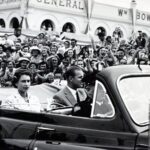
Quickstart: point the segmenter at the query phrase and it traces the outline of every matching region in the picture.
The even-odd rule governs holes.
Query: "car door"
[[[92,105],[92,110],[91,115],[90,117],[86,117],[70,116],[58,114],[45,114],[45,118],[42,122],[42,124],[38,127],[36,139],[37,145],[35,144],[37,146],[39,141],[44,143],[44,146],[48,149],[53,142],[59,144],[57,143],[65,142],[69,144],[72,143],[74,144],[87,146],[99,148],[115,149],[121,149],[119,150],[128,149],[134,149],[137,133],[135,133],[131,130],[123,116],[120,111],[117,107],[116,104],[112,103],[111,99],[108,94],[105,87],[102,82],[97,82],[97,84],[95,87],[94,97],[93,104],[91,104],[96,106],[94,108]],[[109,108],[105,108],[108,110],[107,112],[103,111],[100,110],[102,109],[96,109],[99,107],[94,104],[94,101],[95,103],[97,98],[101,98],[97,101],[100,103],[105,100],[109,102]],[[106,113],[109,112],[106,116],[96,115],[94,114],[104,114]],[[102,96],[97,95],[101,92]],[[102,106],[105,107],[105,105]]]
[[[39,126],[38,122],[38,118],[39,114],[37,113],[33,113],[16,110],[14,110],[0,109],[0,149],[3,150],[24,150],[29,149],[30,145],[35,138],[35,134],[37,129],[37,126]]]

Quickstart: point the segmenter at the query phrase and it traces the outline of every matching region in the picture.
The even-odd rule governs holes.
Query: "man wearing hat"
[[[28,58],[24,57],[20,57],[18,60],[18,64],[17,64],[19,68],[17,70],[22,69],[25,70],[23,69],[28,69],[28,65],[30,61]]]
[[[40,63],[41,59],[41,51],[37,46],[33,46],[30,48],[31,56],[31,62],[38,63],[36,64]]]

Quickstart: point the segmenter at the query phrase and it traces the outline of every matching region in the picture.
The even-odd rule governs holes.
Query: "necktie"
[[[76,91],[76,94],[77,102],[80,103],[80,99],[78,91]]]

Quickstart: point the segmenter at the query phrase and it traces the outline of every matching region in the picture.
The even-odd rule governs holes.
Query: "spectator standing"
[[[48,53],[50,50],[51,49],[47,46],[43,46],[41,49],[41,60],[45,62],[46,62],[47,59],[49,55]]]
[[[72,48],[69,48],[68,50],[64,55],[69,57],[69,61],[70,65],[74,65],[75,61],[75,54]]]
[[[43,61],[39,63],[39,70],[37,72],[35,79],[37,84],[40,84],[45,82],[46,81],[46,77],[48,73],[48,67],[46,62]]]
[[[2,60],[0,66],[0,82],[1,86],[4,86],[5,80],[4,81],[4,76],[6,71],[6,67],[7,65],[6,61]]]
[[[31,55],[31,53],[29,51],[29,47],[27,46],[23,46],[21,51],[20,52],[20,57],[25,57],[29,59],[30,59]]]
[[[6,53],[4,51],[4,46],[2,45],[0,45],[0,58],[2,58],[2,59],[6,57]]]
[[[38,63],[36,64],[40,63],[41,59],[41,51],[37,46],[33,46],[30,48],[31,56],[31,60],[30,58],[31,62]]]
[[[20,70],[28,69],[28,64],[29,66],[30,60],[29,59],[24,57],[20,57],[18,61],[18,64],[17,64],[19,68],[16,69],[18,70],[22,69]]]
[[[47,63],[49,68],[49,72],[55,73],[54,74],[55,77],[57,75],[61,77],[63,72],[61,66],[60,65],[60,61],[58,56],[56,55],[52,55],[54,56],[50,56],[47,60]]]
[[[28,68],[31,73],[31,84],[33,85],[37,84],[36,81],[36,77],[38,69],[38,64],[33,62],[30,62],[28,66]]]
[[[136,48],[140,46],[142,46],[144,48],[146,43],[146,39],[145,39],[143,34],[142,31],[137,31],[139,32],[139,36],[137,37],[135,41],[136,41]]]
[[[5,84],[5,86],[12,86],[13,77],[16,70],[15,65],[13,61],[9,61],[7,64],[7,68],[4,76]]]
[[[14,61],[13,55],[12,51],[13,52],[12,48],[11,47],[7,47],[6,49],[5,47],[6,56],[2,58],[7,62],[12,61]]]

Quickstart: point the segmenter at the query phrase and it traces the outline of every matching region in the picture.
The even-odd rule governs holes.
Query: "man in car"
[[[52,109],[53,108],[56,108],[68,106],[74,106],[77,102],[79,103],[80,101],[84,101],[86,99],[87,95],[85,91],[86,90],[82,88],[83,83],[82,80],[84,76],[84,71],[83,73],[82,69],[77,66],[72,66],[65,72],[65,76],[67,81],[67,86],[65,87],[60,91],[53,96],[53,100],[51,104]]]

